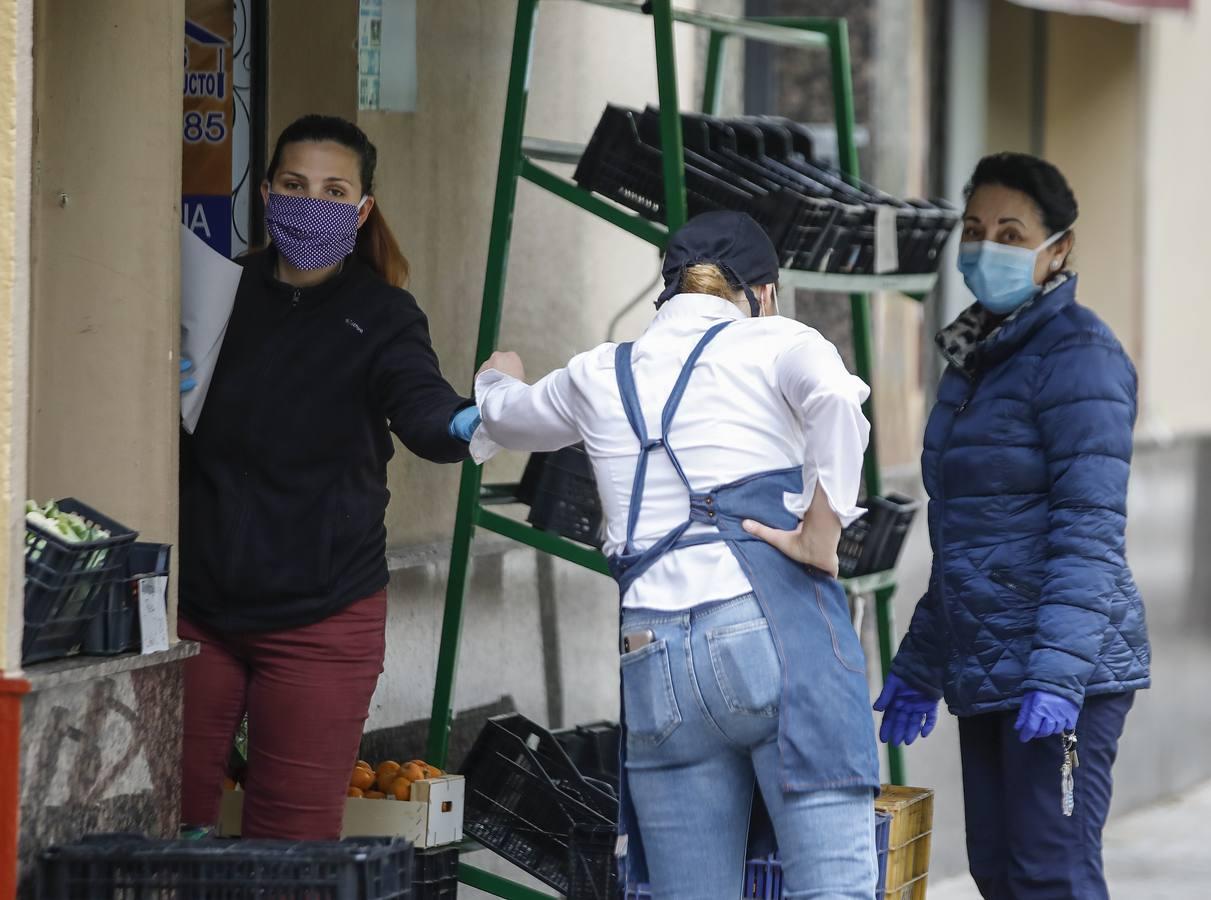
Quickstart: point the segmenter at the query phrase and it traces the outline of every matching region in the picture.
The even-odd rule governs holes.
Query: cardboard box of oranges
[[[463,811],[465,795],[465,781],[461,775],[448,775],[418,759],[402,765],[389,760],[374,768],[360,760],[351,774],[342,833],[342,837],[400,836],[419,848],[428,848],[461,841],[463,837]],[[244,794],[225,785],[220,817],[219,831],[222,836],[234,837],[240,834]]]

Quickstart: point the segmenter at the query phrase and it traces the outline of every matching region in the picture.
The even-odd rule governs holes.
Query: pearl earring
[[[1050,267],[1053,271],[1059,269],[1060,264],[1059,260],[1053,260],[1050,265]]]

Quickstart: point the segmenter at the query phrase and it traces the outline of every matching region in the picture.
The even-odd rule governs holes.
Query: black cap
[[[744,291],[749,300],[752,316],[758,315],[758,304],[749,286],[774,283],[778,280],[779,257],[773,243],[762,227],[747,213],[728,211],[716,211],[701,214],[693,218],[674,234],[670,240],[662,268],[665,288],[656,302],[658,308],[680,291],[685,270],[694,265],[708,263],[717,265],[734,288]]]

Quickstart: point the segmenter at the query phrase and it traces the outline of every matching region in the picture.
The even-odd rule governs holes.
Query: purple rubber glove
[[[930,698],[909,686],[895,674],[889,674],[882,692],[874,704],[874,709],[884,713],[879,736],[884,743],[910,745],[919,737],[927,737],[936,726],[938,701]]]
[[[1025,743],[1036,738],[1053,736],[1075,729],[1080,710],[1079,706],[1064,698],[1042,690],[1034,690],[1026,692],[1015,726],[1021,742]]]

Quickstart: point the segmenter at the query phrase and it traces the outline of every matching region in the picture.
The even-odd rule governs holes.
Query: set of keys
[[[1063,757],[1061,772],[1062,804],[1062,812],[1065,817],[1072,817],[1075,808],[1074,785],[1074,771],[1079,765],[1079,758],[1076,750],[1077,738],[1075,732],[1067,731],[1062,733]]]

